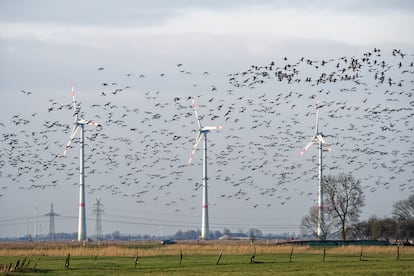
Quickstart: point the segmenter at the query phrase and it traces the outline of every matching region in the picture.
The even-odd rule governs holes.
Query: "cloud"
[[[96,48],[103,48],[122,43],[133,43],[139,41],[145,44],[145,38],[158,36],[175,37],[186,36],[190,38],[202,34],[232,34],[250,36],[267,36],[275,38],[292,37],[307,39],[320,39],[352,44],[362,45],[384,43],[413,43],[414,35],[411,31],[411,24],[414,20],[414,13],[398,13],[391,11],[382,14],[370,13],[364,14],[343,12],[337,9],[314,10],[310,11],[305,9],[266,9],[259,6],[248,9],[239,9],[215,11],[211,9],[191,9],[186,12],[168,11],[175,16],[166,16],[156,24],[144,25],[139,24],[141,17],[137,15],[136,20],[138,24],[125,26],[113,25],[114,26],[88,24],[84,25],[79,25],[74,22],[67,22],[63,19],[55,22],[6,22],[0,23],[0,37],[4,39],[11,38],[30,38],[41,41],[71,45],[83,45]],[[151,13],[156,11],[151,10],[143,12],[153,19],[157,17]],[[97,13],[92,13],[88,18],[95,17]],[[167,12],[165,8],[157,12]]]
[[[367,0],[363,1],[351,0],[347,1],[341,0],[335,0],[327,1],[323,0],[315,1],[297,0],[293,1],[277,0],[265,0],[253,1],[243,0],[235,2],[230,0],[194,1],[161,0],[149,1],[135,1],[131,0],[117,1],[100,0],[82,1],[77,0],[67,1],[57,1],[49,0],[29,1],[1,1],[0,6],[0,17],[2,22],[14,22],[83,25],[114,27],[156,26],[165,24],[166,21],[191,13],[195,10],[199,10],[214,13],[246,11],[258,9],[265,11],[272,10],[282,12],[287,11],[312,13],[316,11],[325,11],[342,14],[361,14],[370,15],[379,13],[384,14],[391,12],[404,13],[412,13],[414,9],[414,3],[409,0],[398,0],[394,1],[380,0]]]

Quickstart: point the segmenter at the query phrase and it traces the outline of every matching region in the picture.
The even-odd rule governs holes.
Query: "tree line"
[[[365,205],[365,198],[360,181],[355,179],[351,174],[341,174],[337,175],[329,175],[322,178],[322,189],[325,195],[323,211],[322,229],[323,235],[319,239],[339,239],[346,240],[350,239],[363,240],[380,240],[409,243],[410,239],[414,239],[414,194],[410,195],[407,199],[399,200],[393,204],[392,217],[388,217],[380,218],[373,216],[364,221],[360,221],[359,218]],[[301,222],[301,228],[302,234],[313,238],[317,238],[318,205],[310,208],[308,212],[303,218]]]

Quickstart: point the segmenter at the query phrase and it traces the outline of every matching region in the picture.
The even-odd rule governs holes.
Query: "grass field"
[[[324,248],[304,246],[256,244],[207,242],[198,244],[194,243],[181,243],[163,246],[156,243],[126,243],[97,245],[89,244],[85,246],[69,243],[0,243],[0,272],[5,274],[3,267],[15,266],[20,259],[20,273],[24,275],[36,275],[45,273],[51,275],[129,275],[144,274],[167,275],[310,275],[324,274],[331,275],[414,275],[414,247],[399,247],[399,260],[397,260],[397,248],[393,246],[350,246],[330,247],[325,249],[325,260],[323,260]],[[70,253],[69,267],[65,267],[65,260]],[[255,262],[250,262],[253,255]],[[222,255],[219,261],[219,255],[222,251]],[[15,271],[10,273],[12,275],[16,275]]]

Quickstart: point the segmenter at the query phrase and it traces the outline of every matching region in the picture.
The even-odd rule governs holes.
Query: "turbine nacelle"
[[[220,130],[224,128],[223,126],[206,126],[208,127],[203,127],[198,131],[201,132],[207,132],[213,130]]]
[[[319,97],[316,106],[316,120],[315,133],[314,135],[309,142],[301,152],[300,154],[303,155],[311,145],[315,143],[319,143],[327,148],[327,150],[331,152],[333,150],[332,149],[329,144],[325,141],[324,136],[321,131],[320,133],[319,130],[319,116],[320,102]]]
[[[324,145],[329,152],[332,152],[332,149],[330,145],[326,143],[325,139],[323,138],[322,134],[318,134],[314,136],[301,152],[300,154],[303,155],[305,155],[304,154],[312,144],[319,143],[321,143],[321,145]]]
[[[201,126],[201,122],[197,112],[197,106],[193,97],[192,98],[192,107],[194,111],[198,126],[198,131],[193,148],[189,159],[188,163],[191,164],[193,158],[196,150],[202,138],[202,134],[206,135],[209,131],[216,130],[220,130],[224,128],[223,126],[209,126],[203,127]]]
[[[62,156],[63,157],[65,156],[69,148],[72,141],[76,135],[79,128],[79,126],[87,125],[91,125],[97,127],[101,126],[100,124],[96,122],[91,120],[79,119],[79,111],[77,108],[76,102],[74,88],[72,84],[72,102],[74,115],[73,115],[76,119],[71,133],[68,141],[65,147],[65,149]]]
[[[101,126],[100,124],[94,121],[81,119],[82,120],[78,120],[76,123],[76,124],[81,125],[90,125],[98,127]]]

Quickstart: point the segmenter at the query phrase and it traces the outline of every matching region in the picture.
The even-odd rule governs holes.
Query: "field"
[[[157,243],[130,242],[120,243],[108,243],[102,244],[90,243],[84,246],[78,243],[0,243],[0,273],[14,275],[18,273],[25,275],[36,275],[46,273],[50,275],[127,275],[144,274],[167,275],[250,275],[254,274],[267,275],[310,275],[314,274],[343,275],[414,275],[414,247],[378,246],[362,246],[314,247],[294,245],[282,245],[261,243],[251,244],[247,242],[211,242],[194,243],[186,242],[168,245],[161,245]]]

